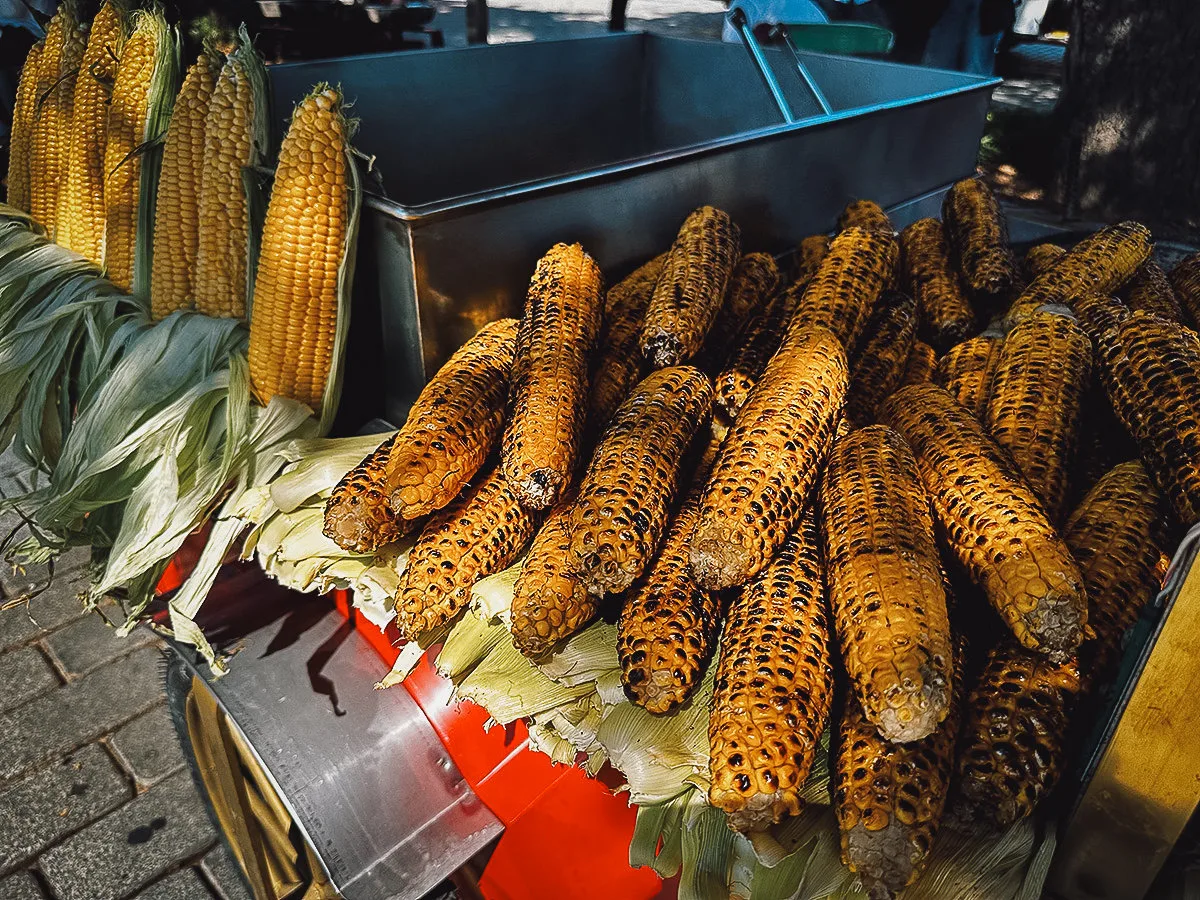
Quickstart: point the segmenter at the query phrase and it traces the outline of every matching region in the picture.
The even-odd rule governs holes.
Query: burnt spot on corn
[[[1186,313],[1190,323],[1200,325],[1200,251],[1183,259],[1172,269],[1169,278],[1172,288]]]
[[[1000,359],[1001,341],[997,336],[981,335],[957,344],[939,359],[935,368],[932,381],[949,392],[981,422],[985,420],[995,372]]]
[[[1058,245],[1050,243],[1042,243],[1032,247],[1027,251],[1023,261],[1024,272],[1028,281],[1032,281],[1046,272],[1058,263],[1066,253],[1065,249]]]
[[[780,273],[774,259],[768,254],[755,252],[744,255],[734,269],[728,285],[726,296],[699,356],[703,368],[714,375],[721,372],[747,319],[756,312],[764,308],[774,297],[780,281]]]
[[[325,507],[323,533],[342,548],[354,553],[368,553],[403,536],[411,526],[397,516],[391,507],[386,488],[386,463],[390,456],[395,435],[385,440],[357,466],[348,472],[335,487]]]
[[[879,204],[869,200],[857,200],[849,203],[843,210],[836,223],[836,231],[840,232],[856,226],[865,230],[876,230],[894,234],[894,228],[888,216]]]
[[[1172,322],[1184,323],[1184,315],[1181,305],[1168,278],[1166,273],[1154,258],[1150,257],[1136,271],[1125,289],[1125,298],[1130,308],[1155,314]]]
[[[1007,223],[999,204],[988,186],[978,179],[970,178],[956,183],[946,195],[942,206],[942,218],[946,234],[959,270],[967,287],[976,296],[993,302],[1007,295],[1017,279],[1016,264],[1009,245]]]
[[[832,238],[824,234],[815,234],[806,237],[798,244],[793,254],[791,270],[792,282],[804,285],[814,276],[824,258],[828,253]]]
[[[852,362],[851,377],[846,406],[847,415],[853,423],[864,425],[873,422],[876,407],[899,386],[914,342],[917,329],[917,315],[916,302],[911,296],[897,291],[888,291],[883,294],[867,325]]]
[[[923,384],[931,381],[937,361],[937,354],[931,346],[917,339],[913,344],[907,360],[897,389],[917,384]]]
[[[1106,295],[1094,294],[1081,299],[1074,307],[1075,314],[1080,326],[1095,344],[1102,333],[1115,327],[1126,319],[1131,312],[1127,306],[1116,298]]]
[[[904,281],[916,300],[921,328],[920,336],[940,354],[977,331],[976,315],[952,265],[949,246],[942,224],[935,219],[926,218],[909,225],[899,234]]]

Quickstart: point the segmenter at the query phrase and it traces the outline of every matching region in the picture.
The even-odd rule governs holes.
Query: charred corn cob
[[[994,376],[1001,354],[1002,339],[989,335],[981,335],[956,345],[937,361],[932,381],[949,392],[981,422],[985,420]]]
[[[898,245],[890,233],[853,227],[838,234],[831,243],[829,252],[805,290],[790,324],[792,330],[816,326],[828,328],[842,343],[848,352],[854,348],[879,296],[892,280],[898,257]]]
[[[878,230],[893,234],[894,230],[892,223],[882,208],[875,201],[865,200],[856,200],[848,204],[841,213],[836,224],[836,230],[840,232],[852,227],[858,227],[868,230]]]
[[[1009,245],[1006,219],[989,187],[978,179],[970,178],[959,182],[947,193],[943,203],[942,218],[951,247],[966,286],[975,294],[991,298],[1001,297],[1011,289],[1017,277],[1015,261]]]
[[[469,601],[471,588],[479,580],[512,564],[526,548],[537,527],[539,515],[522,506],[497,464],[482,472],[474,484],[464,490],[457,500],[431,517],[421,532],[409,555],[403,581],[396,597],[397,626],[402,637],[411,640],[452,620]]]
[[[1050,243],[1043,243],[1031,247],[1026,253],[1023,264],[1027,279],[1031,281],[1048,271],[1060,262],[1067,252],[1063,247]]]
[[[1173,268],[1169,276],[1169,280],[1176,295],[1191,321],[1200,325],[1200,253],[1194,253],[1181,261]]]
[[[1115,327],[1129,317],[1131,311],[1125,304],[1113,297],[1098,294],[1085,297],[1076,304],[1075,312],[1080,326],[1095,342],[1104,331]]]
[[[58,198],[66,179],[75,79],[86,43],[86,34],[80,29],[73,1],[60,4],[47,28],[43,51],[39,61],[37,101],[33,128],[30,164],[30,192],[31,214],[52,240],[57,240]]]
[[[402,519],[415,519],[440,509],[456,497],[484,463],[502,433],[506,400],[516,353],[519,321],[511,318],[494,321],[480,330],[443,365],[421,392],[395,442],[387,464],[387,491],[392,507]]]
[[[679,471],[687,448],[709,415],[712,391],[708,378],[696,368],[684,366],[659,370],[646,378],[620,407],[598,445],[582,480],[578,498],[571,512],[571,565],[580,575],[588,592],[599,595],[624,591],[647,569],[660,547],[668,525],[669,514],[678,488]]]
[[[842,654],[854,693],[866,716],[887,740],[902,742],[918,740],[932,733],[948,712],[952,689],[952,646],[945,594],[928,499],[910,449],[899,434],[885,426],[873,426],[853,432],[835,442],[820,487],[821,529],[833,617]]]
[[[774,297],[780,278],[778,266],[768,253],[751,253],[745,255],[737,264],[730,279],[725,300],[709,333],[701,354],[704,369],[713,373],[721,372],[732,350],[741,327],[752,314],[765,307]]]
[[[963,290],[950,259],[950,251],[942,225],[936,219],[926,218],[909,225],[899,235],[905,280],[916,301],[921,325],[921,337],[942,354],[975,331],[975,313]]]
[[[584,400],[588,387],[588,358],[597,337],[603,312],[600,269],[580,245],[556,244],[539,260],[526,297],[509,395],[511,411],[502,442],[502,468],[523,503],[534,509],[544,509],[557,503],[575,471],[587,408]]]
[[[984,431],[980,423],[945,390],[933,385],[919,385],[900,390],[881,406],[880,418],[907,439],[950,548],[1022,645],[1061,660],[1077,649],[1088,621],[1082,577],[1064,542],[1055,532],[1034,495],[1005,454]]]
[[[913,343],[900,380],[900,387],[931,382],[937,361],[937,355],[933,348],[922,341],[918,340]]]
[[[352,177],[348,155],[349,127],[343,115],[343,98],[339,91],[319,84],[295,109],[281,148],[263,228],[255,283],[249,347],[249,363],[253,393],[263,404],[276,394],[302,402],[315,411],[321,411],[336,362],[333,357],[339,318],[339,280],[352,229]]]
[[[357,466],[348,472],[335,487],[325,506],[323,533],[342,548],[354,553],[368,553],[403,536],[412,525],[399,518],[391,508],[386,491],[386,464],[397,435],[393,435],[384,441]]]
[[[866,327],[864,337],[856,351],[845,411],[852,422],[862,425],[873,423],[876,406],[898,387],[914,344],[917,328],[916,301],[908,295],[897,291],[884,292]]]
[[[667,257],[665,253],[644,264],[608,291],[605,299],[603,321],[594,362],[589,401],[589,419],[593,431],[601,430],[640,379],[643,365],[639,343],[642,322],[653,290]]]
[[[927,864],[932,844],[940,825],[950,785],[957,733],[961,719],[964,646],[961,639],[955,649],[954,686],[945,719],[931,734],[916,742],[904,744],[891,742],[882,737],[854,698],[847,696],[839,729],[838,749],[834,767],[834,806],[840,831],[843,862],[862,879],[869,897],[891,897],[916,880]]]
[[[14,105],[9,142],[9,157],[7,175],[7,204],[25,212],[31,212],[30,183],[30,166],[33,142],[33,132],[38,110],[38,79],[45,42],[39,42],[30,49],[22,68]]]
[[[71,136],[69,143],[65,200],[68,247],[99,265],[103,261],[105,220],[104,187],[106,172],[104,167],[107,141],[107,126],[110,95],[124,43],[127,22],[121,7],[106,0],[93,20],[75,87]]]
[[[1071,316],[1038,311],[1016,326],[1004,339],[992,382],[985,423],[996,442],[1007,450],[1053,522],[1061,520],[1069,487],[1068,480],[1075,461],[1081,408],[1085,392],[1091,383],[1092,347],[1088,337]]]
[[[647,309],[640,342],[643,357],[653,367],[660,368],[688,361],[699,351],[723,301],[728,284],[740,253],[740,231],[727,213],[706,205],[692,212],[684,222],[669,253]]]
[[[815,234],[804,238],[797,246],[793,258],[793,283],[801,285],[801,290],[816,273],[824,257],[828,254],[832,239],[828,235],[820,234]]]
[[[1183,323],[1184,313],[1164,269],[1150,256],[1135,273],[1127,288],[1127,303],[1132,310],[1141,310],[1161,316],[1169,321]]]
[[[797,526],[840,419],[848,385],[847,361],[841,343],[824,327],[791,330],[771,361],[727,434],[702,498],[701,509],[689,550],[693,572],[700,586],[713,591],[744,584],[765,568],[788,534]]]
[[[818,741],[828,721],[833,684],[825,580],[820,564],[815,516],[809,513],[781,546],[778,554],[756,579],[731,597],[715,678],[709,726],[711,784],[709,802],[728,813],[730,826],[739,831],[761,829],[801,810],[800,790],[809,773]]]
[[[195,296],[193,279],[199,275],[196,269],[200,227],[199,208],[202,195],[201,176],[205,163],[205,120],[216,83],[218,65],[208,53],[202,53],[188,70],[175,104],[165,143],[157,197],[150,297],[152,317],[158,321],[175,310],[191,308]],[[206,225],[215,228],[217,223],[211,222]]]

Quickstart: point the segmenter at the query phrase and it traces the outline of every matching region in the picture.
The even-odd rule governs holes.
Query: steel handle
[[[804,83],[822,110],[824,115],[830,115],[834,112],[828,100],[815,81],[800,57],[798,50],[793,41],[790,31],[786,26],[781,25],[776,28],[776,32],[782,36],[784,46],[791,59],[793,64]]]
[[[765,85],[772,96],[786,124],[794,124],[797,120],[774,74],[763,55],[762,50],[753,34],[749,22],[741,8],[735,8],[729,14],[730,24],[737,30]]]

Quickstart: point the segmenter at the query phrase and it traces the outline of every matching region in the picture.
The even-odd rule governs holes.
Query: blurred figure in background
[[[996,52],[1002,37],[1015,21],[1015,8],[1013,0],[950,0],[930,32],[922,63],[931,67],[957,70],[979,75],[990,75],[994,72]]]
[[[1040,34],[1042,21],[1046,15],[1051,0],[1024,0],[1017,11],[1012,29],[1015,34],[1028,37],[1037,38]]]

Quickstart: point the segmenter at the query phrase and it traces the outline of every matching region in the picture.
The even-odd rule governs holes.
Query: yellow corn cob
[[[693,437],[706,422],[711,404],[711,383],[699,369],[684,366],[658,370],[643,381],[619,409],[597,447],[581,483],[579,496],[571,512],[571,568],[579,573],[588,592],[599,595],[624,591],[647,569],[661,545],[678,485],[679,470]]]
[[[340,92],[320,84],[296,108],[282,145],[262,233],[260,254],[255,283],[249,349],[250,372],[254,394],[264,404],[274,395],[284,395],[320,411],[331,369],[338,311],[338,275],[346,248],[350,212],[351,188],[347,150],[349,137]]]
[[[928,499],[910,450],[900,435],[883,425],[852,432],[834,444],[820,487],[821,526],[832,611],[842,655],[857,699],[867,717],[888,741],[916,741],[932,733],[947,714],[952,692],[952,646],[945,594]]]
[[[848,352],[854,348],[879,296],[892,280],[898,257],[898,244],[890,233],[853,227],[838,234],[831,243],[829,252],[805,290],[790,324],[792,330],[815,326],[828,328],[842,343]]]
[[[53,240],[62,139],[67,133],[56,108],[64,47],[68,32],[73,31],[75,22],[73,8],[65,3],[55,13],[48,25],[38,65],[35,106],[30,151],[30,214],[43,227],[48,237]]]
[[[700,513],[690,546],[690,560],[697,582],[706,589],[717,590],[744,584],[763,569],[797,524],[833,439],[834,430],[842,414],[848,383],[847,361],[841,344],[831,332],[824,328],[792,329],[767,367],[725,438],[702,499]]]
[[[1103,228],[1081,241],[1051,268],[1032,281],[1013,303],[1006,317],[1010,322],[1016,322],[1045,305],[1072,305],[1089,294],[1111,294],[1132,277],[1151,252],[1150,233],[1144,226],[1133,222],[1122,222]]]
[[[216,82],[217,64],[208,54],[202,53],[189,69],[175,103],[165,143],[157,198],[151,284],[151,316],[158,321],[175,310],[190,308],[194,301],[193,278],[198,277],[197,258],[200,230],[199,206],[202,194],[201,179],[205,158],[205,120]],[[217,228],[220,222],[208,222],[206,227]]]
[[[1025,274],[1028,280],[1031,281],[1042,275],[1060,262],[1067,252],[1063,247],[1050,243],[1043,243],[1031,247],[1026,253],[1023,263]]]
[[[975,294],[998,299],[1011,289],[1017,277],[1015,261],[1009,246],[1006,219],[989,187],[978,179],[972,178],[957,182],[946,195],[942,209],[942,218],[949,242],[966,286]]]
[[[936,219],[926,218],[909,225],[899,235],[905,278],[909,289],[916,299],[923,338],[939,352],[943,353],[975,331],[975,313],[951,264],[949,248],[942,225]]]
[[[1152,257],[1147,259],[1135,273],[1127,288],[1127,300],[1131,310],[1141,310],[1159,315],[1170,321],[1182,323],[1184,315],[1179,301],[1165,272],[1159,264]]]
[[[937,361],[937,355],[933,348],[922,341],[917,340],[913,344],[897,389],[912,385],[931,382]]]
[[[639,343],[642,324],[650,298],[667,257],[664,253],[647,262],[609,290],[605,298],[603,322],[594,361],[589,400],[589,421],[593,431],[601,430],[640,379],[643,365]]]
[[[57,133],[53,140],[53,176],[56,180],[54,186],[53,233],[55,241],[63,247],[70,247],[70,214],[67,187],[69,178],[70,146],[76,123],[74,117],[74,100],[89,32],[77,19],[73,2],[60,5],[57,15],[63,15],[63,44],[57,81],[44,103],[53,120]]]
[[[801,810],[800,790],[810,771],[818,741],[826,725],[831,703],[833,679],[825,581],[820,563],[815,516],[809,512],[760,575],[731,598],[714,684],[709,727],[710,759],[710,804],[727,812],[730,826],[738,831],[759,830]]]
[[[727,213],[706,205],[693,211],[684,222],[669,253],[649,304],[642,330],[640,344],[644,358],[653,367],[660,368],[688,361],[699,351],[723,301],[727,286],[740,253],[740,231]]]
[[[933,374],[933,382],[949,392],[981,422],[985,420],[995,372],[1000,359],[1002,342],[1000,338],[985,334],[967,340],[951,348],[938,361]]]
[[[1181,261],[1173,268],[1169,276],[1169,280],[1176,295],[1191,321],[1200,325],[1200,253],[1194,253]]]
[[[1050,524],[1035,497],[1003,450],[985,433],[980,423],[944,389],[929,384],[909,387],[894,394],[881,408],[880,419],[901,433],[909,443],[950,549],[1024,647],[1035,649],[1060,661],[1079,647],[1088,619],[1081,575],[1066,546]]]
[[[45,43],[41,42],[31,48],[22,67],[14,108],[9,143],[9,158],[7,176],[7,204],[25,212],[30,212],[30,167],[33,133],[37,113],[38,95],[38,77]]]
[[[815,234],[804,238],[797,246],[793,256],[793,283],[800,284],[800,291],[811,280],[819,268],[821,263],[829,251],[832,239],[826,234]]]
[[[916,301],[908,295],[897,291],[888,291],[883,294],[865,330],[864,337],[856,351],[846,405],[846,412],[851,421],[860,425],[873,423],[876,406],[898,387],[914,344],[917,327]]]
[[[512,564],[525,549],[537,528],[538,514],[523,507],[497,465],[492,465],[453,503],[432,516],[421,532],[410,553],[402,583],[396,598],[397,626],[402,637],[411,640],[452,620],[470,600],[470,588],[479,580]]]
[[[878,230],[893,234],[894,228],[886,213],[876,202],[868,200],[856,200],[848,204],[843,210],[836,223],[836,231],[840,232],[852,227],[858,227],[868,230]]]
[[[957,731],[961,720],[964,641],[955,644],[954,685],[946,717],[935,731],[919,741],[902,745],[883,739],[853,696],[846,699],[839,729],[838,751],[834,765],[834,806],[840,833],[843,860],[851,871],[857,873],[870,897],[891,897],[915,881],[925,867],[943,815],[953,769]]]
[[[422,390],[394,444],[387,465],[387,493],[393,509],[404,519],[412,520],[436,511],[452,501],[482,466],[502,434],[506,400],[517,348],[518,319],[501,319],[486,325],[449,359]]]
[[[741,327],[752,314],[765,307],[774,297],[780,278],[778,266],[770,255],[763,253],[749,253],[742,257],[732,272],[724,302],[709,333],[700,357],[706,370],[715,373],[721,372],[732,350]]]
[[[122,7],[106,0],[93,20],[76,83],[73,104],[73,121],[68,153],[67,178],[64,195],[68,247],[99,265],[103,262],[105,222],[104,190],[109,101],[125,39],[127,22]]]
[[[1038,311],[1016,326],[1003,341],[992,382],[985,422],[994,440],[1011,455],[1025,479],[1039,499],[1052,522],[1058,522],[1064,513],[1070,472],[1074,466],[1083,396],[1091,383],[1092,347],[1088,336],[1070,316]]]
[[[385,489],[386,474],[385,469],[396,435],[392,435],[384,441],[357,466],[346,474],[335,488],[325,506],[323,533],[342,548],[354,553],[368,553],[387,543],[397,540],[410,530],[411,524],[399,518],[391,508]]]

